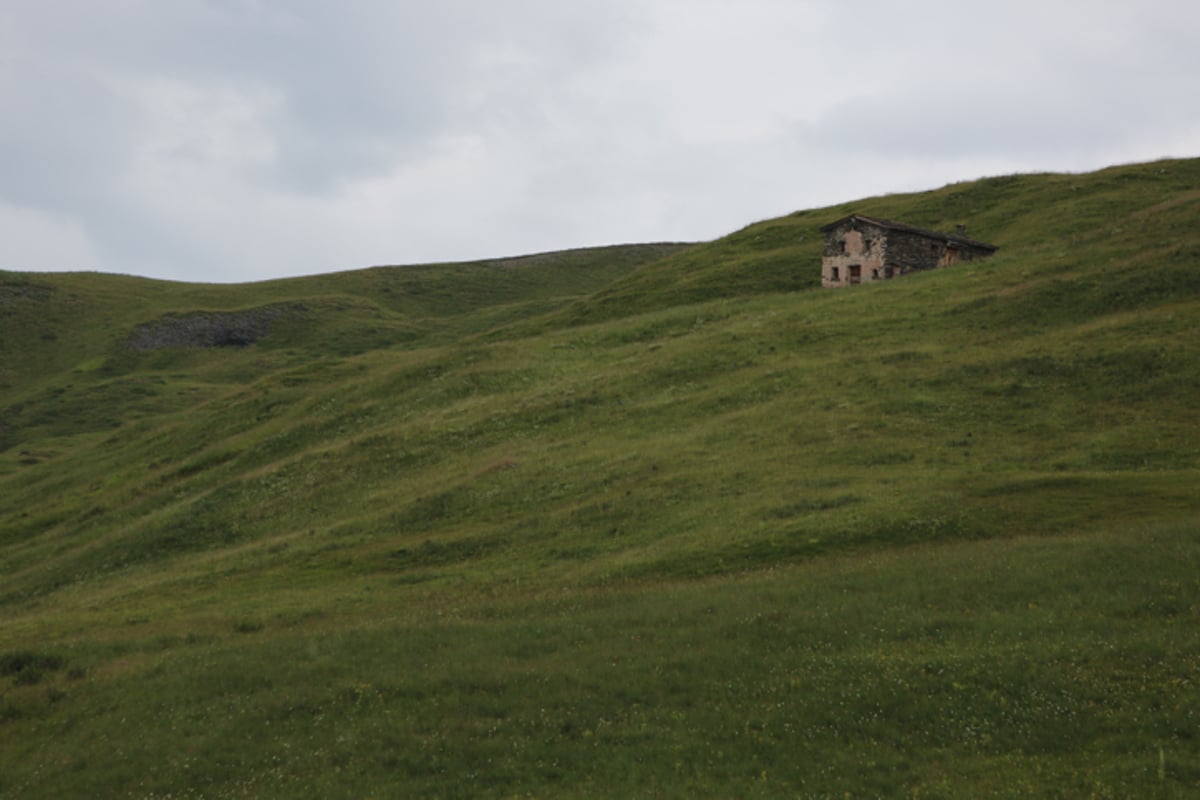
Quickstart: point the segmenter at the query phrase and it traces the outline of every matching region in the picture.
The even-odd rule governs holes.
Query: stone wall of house
[[[888,231],[875,225],[859,222],[857,224],[847,223],[827,233],[822,268],[822,285],[826,287],[843,286],[852,283],[883,279],[886,269]],[[857,275],[853,274],[857,267]]]
[[[926,234],[890,227],[884,228],[859,219],[850,220],[826,232],[822,265],[822,286],[836,287],[887,279],[915,271],[939,268],[991,255],[993,249],[977,246],[965,238]]]
[[[936,268],[946,251],[946,241],[934,239],[905,231],[889,231],[888,248],[888,262],[895,266],[898,274],[904,274],[911,271]]]

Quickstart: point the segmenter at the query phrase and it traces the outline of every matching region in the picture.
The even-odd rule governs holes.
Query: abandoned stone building
[[[989,256],[997,250],[996,246],[967,238],[963,225],[953,235],[855,214],[838,220],[820,228],[825,236],[822,264],[822,287],[838,287],[888,279],[914,271],[940,268]]]

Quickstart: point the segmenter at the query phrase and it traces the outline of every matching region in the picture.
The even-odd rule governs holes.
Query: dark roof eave
[[[883,228],[897,230],[915,234],[956,244],[987,250],[994,252],[999,249],[998,246],[969,238],[921,228],[903,223],[871,217],[859,214],[851,214],[819,228],[824,234],[851,220],[857,220]]]
[[[970,239],[953,236],[947,236],[946,238],[949,243],[953,244],[966,246],[981,250],[985,250],[991,253],[996,252],[999,248],[998,246]]]

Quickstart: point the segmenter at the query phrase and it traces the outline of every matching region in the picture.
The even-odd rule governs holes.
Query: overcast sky
[[[27,270],[87,269],[193,281],[243,281],[377,265],[466,260],[613,243],[712,239],[762,218],[882,193],[936,188],[953,181],[1021,171],[1078,171],[1168,156],[1200,156],[1200,2],[1182,0],[445,0],[5,0],[0,5],[0,268]]]

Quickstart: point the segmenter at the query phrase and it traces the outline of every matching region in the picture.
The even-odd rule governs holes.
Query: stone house
[[[940,268],[992,255],[998,248],[993,245],[967,238],[963,225],[952,235],[895,222],[854,214],[821,227],[825,237],[822,265],[822,287],[838,287],[888,279],[914,271]]]

